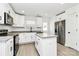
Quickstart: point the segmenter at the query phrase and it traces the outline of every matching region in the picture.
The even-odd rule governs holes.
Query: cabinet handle
[[[38,42],[35,43],[38,45]]]
[[[12,43],[12,41],[9,42]]]
[[[10,51],[12,51],[12,47],[10,47]]]
[[[37,44],[38,46],[38,41]]]

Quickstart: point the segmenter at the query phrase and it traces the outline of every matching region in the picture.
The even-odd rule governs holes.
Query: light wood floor
[[[57,55],[60,56],[79,56],[79,52],[71,48],[66,47],[60,44],[57,44]]]
[[[28,44],[20,45],[19,48],[17,55],[18,56],[38,56],[38,54],[33,43]]]
[[[17,56],[38,56],[38,54],[35,48],[34,44],[27,44],[25,45],[20,45],[20,47],[18,51]],[[79,56],[79,52],[75,50],[64,46],[60,44],[57,44],[57,55],[60,56]]]

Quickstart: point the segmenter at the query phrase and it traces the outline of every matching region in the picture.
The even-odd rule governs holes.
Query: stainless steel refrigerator
[[[65,20],[61,21],[55,22],[55,34],[58,35],[57,40],[57,42],[63,45],[65,44]]]

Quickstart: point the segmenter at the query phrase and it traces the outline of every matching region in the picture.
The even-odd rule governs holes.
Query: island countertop
[[[48,38],[57,37],[57,35],[55,35],[47,33],[41,33],[39,34],[35,34],[38,36],[42,38]]]

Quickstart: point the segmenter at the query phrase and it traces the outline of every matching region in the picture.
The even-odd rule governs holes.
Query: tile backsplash
[[[4,25],[0,25],[0,29],[8,29],[9,32],[14,31],[25,31],[27,29],[23,28],[15,28],[11,26]]]

